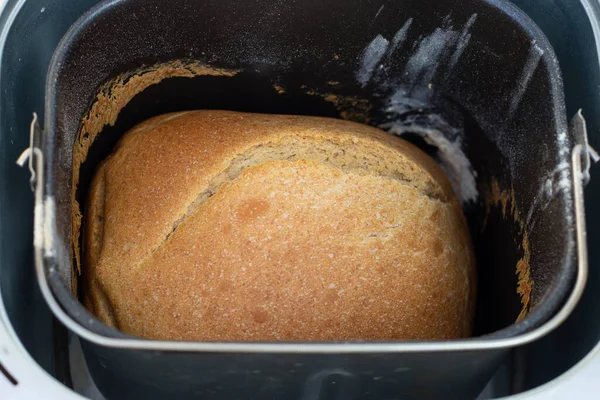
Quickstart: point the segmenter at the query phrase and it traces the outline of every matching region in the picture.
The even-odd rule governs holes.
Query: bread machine
[[[357,1],[350,6],[332,1],[299,5],[275,2],[169,2],[126,0],[100,3],[81,17],[66,34],[55,53],[48,76],[43,130],[33,124],[30,160],[36,183],[36,265],[42,293],[58,319],[80,338],[92,377],[106,398],[127,398],[133,393],[147,397],[235,397],[241,386],[248,395],[286,398],[297,392],[302,397],[382,398],[402,394],[407,398],[447,398],[449,389],[459,398],[475,397],[512,348],[532,342],[551,332],[569,315],[582,292],[586,274],[582,184],[589,166],[584,118],[578,113],[568,128],[560,69],[549,41],[525,14],[505,1],[469,1],[458,4],[431,2],[375,3]],[[386,343],[185,343],[148,341],[130,337],[101,325],[82,308],[72,293],[72,249],[70,245],[71,147],[99,93],[125,100],[112,126],[104,127],[90,153],[87,175],[114,145],[119,133],[147,117],[169,111],[197,108],[221,108],[252,111],[322,115],[353,119],[383,127],[391,133],[405,135],[432,152],[460,183],[475,177],[476,196],[466,188],[462,195],[478,250],[480,293],[476,336],[469,340],[450,342]],[[517,289],[520,277],[516,268],[526,258],[532,280],[529,313],[515,324],[524,302]],[[115,92],[115,86],[167,69],[181,71],[154,81],[132,95]],[[240,71],[234,76],[210,76],[192,73],[197,66]],[[468,164],[454,162],[445,143],[465,154]],[[85,187],[86,172],[82,171],[80,184]]]

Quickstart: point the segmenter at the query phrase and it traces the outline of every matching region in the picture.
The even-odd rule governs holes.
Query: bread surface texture
[[[475,263],[467,226],[459,203],[444,173],[427,155],[405,141],[370,126],[339,120],[316,117],[255,114],[224,111],[200,110],[163,115],[145,121],[124,134],[111,155],[98,168],[91,185],[85,207],[83,249],[83,300],[86,307],[103,322],[128,334],[154,339],[203,341],[452,339],[470,335],[475,297]]]

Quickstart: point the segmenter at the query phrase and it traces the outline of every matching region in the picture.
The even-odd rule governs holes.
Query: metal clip
[[[30,145],[19,157],[16,162],[20,167],[24,166],[26,161],[31,174],[30,181],[31,188],[34,193],[34,249],[41,254],[44,244],[44,234],[43,230],[44,214],[43,189],[43,153],[39,146],[42,131],[39,125],[37,114],[33,112],[33,119],[30,126]]]
[[[22,154],[18,158],[16,162],[19,166],[23,167],[26,161],[28,162],[28,166],[30,173],[30,186],[32,191],[35,191],[36,177],[36,171],[33,165],[33,157],[34,153],[42,152],[41,151],[38,146],[38,142],[41,137],[42,132],[38,122],[38,118],[36,113],[34,111],[33,115],[33,119],[30,125],[30,143],[28,148],[24,150]]]
[[[569,128],[575,139],[575,146],[580,145],[581,149],[580,153],[582,158],[581,173],[583,184],[586,185],[590,179],[590,173],[589,173],[592,162],[597,162],[600,160],[600,156],[597,151],[590,146],[588,140],[586,121],[582,114],[582,110],[579,109],[572,119]]]

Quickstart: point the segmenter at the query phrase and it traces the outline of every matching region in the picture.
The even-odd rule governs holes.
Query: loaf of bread
[[[112,154],[99,167],[92,181],[85,209],[83,249],[83,297],[86,307],[105,323],[124,332],[146,338],[202,341],[451,339],[470,335],[474,310],[475,266],[473,252],[463,212],[446,176],[431,158],[409,143],[377,129],[352,122],[317,117],[270,115],[205,110],[168,114],[149,119],[125,133]]]

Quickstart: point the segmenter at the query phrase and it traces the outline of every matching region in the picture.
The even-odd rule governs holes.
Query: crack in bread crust
[[[341,147],[331,141],[324,141],[318,144],[312,138],[287,137],[276,143],[265,143],[251,148],[232,159],[227,167],[213,177],[205,189],[198,194],[194,201],[188,204],[184,213],[174,222],[170,231],[164,236],[163,240],[142,259],[138,266],[143,265],[153,254],[167,243],[179,226],[196,213],[207,200],[218,192],[222,186],[235,180],[247,169],[272,161],[288,161],[311,160],[339,170],[343,172],[377,177],[394,180],[405,186],[413,188],[429,199],[447,202],[447,198],[439,186],[431,180],[427,180],[416,182],[412,179],[398,166],[385,164],[379,154],[366,146],[356,143]],[[413,165],[409,160],[401,160],[408,165]],[[376,175],[372,170],[379,170]]]

